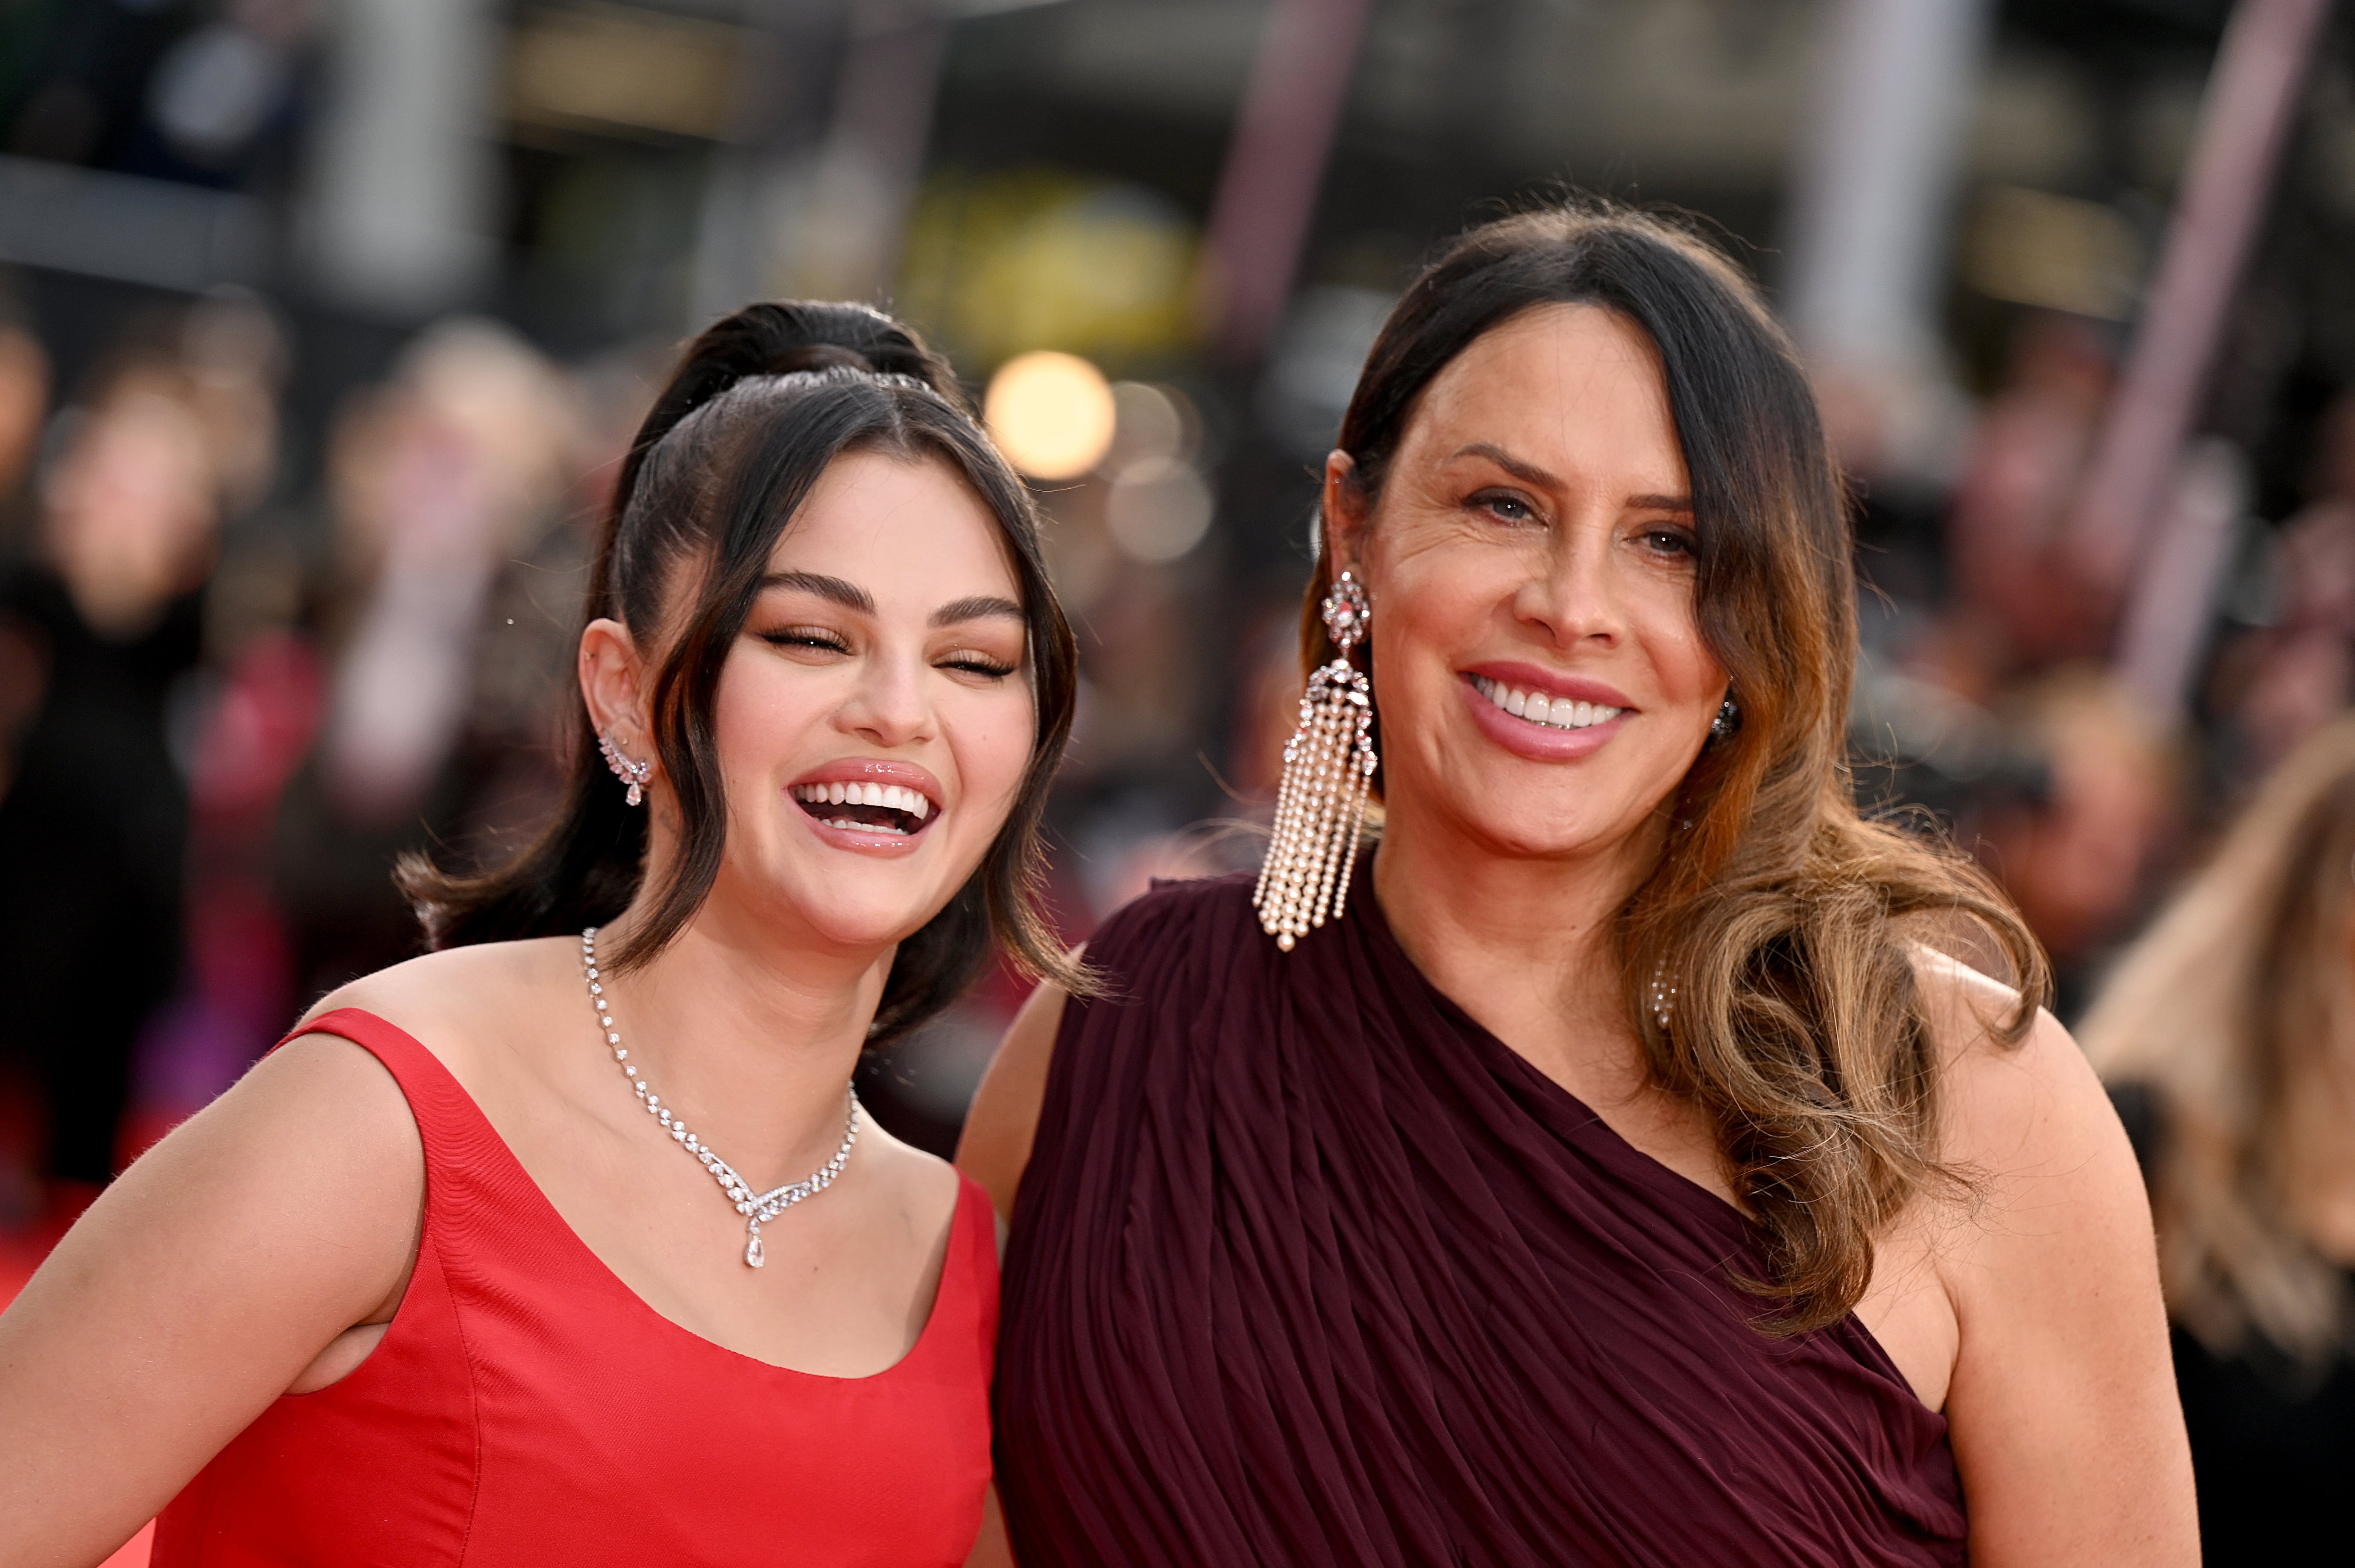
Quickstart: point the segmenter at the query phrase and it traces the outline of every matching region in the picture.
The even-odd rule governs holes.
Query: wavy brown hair
[[[2220,1355],[2239,1354],[2253,1333],[2314,1369],[2349,1343],[2355,1316],[2344,1270],[2318,1248],[2307,1216],[2339,1109],[2325,1086],[2355,1048],[2355,975],[2349,952],[2355,906],[2355,715],[2321,729],[2277,768],[2204,869],[2122,960],[2083,1025],[2083,1045],[2105,1079],[2148,1093],[2153,1124],[2147,1168],[2158,1225],[2161,1268],[2171,1316]]]
[[[1034,898],[1043,862],[1039,818],[1076,710],[1076,642],[1050,584],[1030,496],[973,419],[947,364],[899,322],[860,304],[797,302],[754,304],[713,325],[690,345],[625,456],[591,568],[583,616],[619,619],[656,659],[649,694],[654,740],[680,812],[679,850],[642,923],[609,960],[619,970],[645,963],[681,933],[709,892],[725,855],[727,813],[711,713],[723,667],[759,594],[773,549],[826,468],[847,453],[870,452],[943,465],[970,489],[996,521],[1020,590],[1036,722],[1031,754],[1008,816],[972,876],[932,920],[899,944],[868,1036],[872,1045],[901,1036],[948,1006],[981,972],[996,945],[1018,965],[1087,995],[1093,983],[1065,957]],[[511,862],[477,876],[453,875],[410,856],[396,873],[435,947],[571,933],[614,918],[635,899],[645,873],[646,812],[630,808],[602,764],[586,704],[575,699],[567,795],[555,820]]]
[[[1877,1237],[1919,1195],[1968,1185],[1939,1155],[1939,1059],[1916,976],[1919,943],[2001,965],[2020,999],[1992,1029],[2006,1042],[2021,1038],[2050,986],[2044,955],[2009,903],[1981,871],[1952,849],[1859,815],[1844,756],[1845,724],[1857,646],[1849,508],[1804,369],[1745,275],[1706,240],[1658,217],[1583,203],[1503,218],[1460,237],[1423,271],[1393,310],[1371,351],[1337,438],[1369,517],[1423,388],[1473,341],[1528,310],[1569,303],[1610,309],[1645,332],[1657,349],[1694,506],[1700,631],[1732,679],[1740,727],[1707,748],[1665,804],[1676,822],[1660,865],[1619,913],[1627,1008],[1655,1083],[1710,1115],[1733,1189],[1756,1220],[1765,1276],[1744,1284],[1779,1304],[1765,1322],[1777,1333],[1815,1329],[1848,1314],[1870,1283]],[[1316,610],[1333,570],[1328,560],[1313,575],[1303,610],[1303,656],[1311,668],[1336,656]],[[1664,1031],[1643,999],[1655,977],[1676,988],[1673,1021]]]

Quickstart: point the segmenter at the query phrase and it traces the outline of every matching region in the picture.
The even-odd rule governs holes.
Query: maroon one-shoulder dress
[[[1023,1568],[1472,1564],[1537,1565],[1959,1564],[1966,1518],[1944,1420],[1919,1402],[1881,1346],[1854,1317],[1799,1339],[1772,1339],[1753,1326],[1761,1306],[1732,1282],[1763,1267],[1739,1211],[1629,1145],[1424,981],[1391,937],[1361,870],[1346,916],[1283,954],[1258,927],[1244,879],[1164,885],[1110,921],[1088,948],[1116,995],[1067,1005],[1007,1256],[995,1406],[997,1484]]]

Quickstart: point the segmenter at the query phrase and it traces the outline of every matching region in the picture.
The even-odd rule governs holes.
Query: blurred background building
[[[906,315],[951,352],[1051,512],[1053,566],[1082,636],[1087,699],[1056,813],[1055,901],[1074,936],[1156,876],[1248,863],[1250,840],[1219,826],[1263,812],[1298,687],[1292,644],[1316,473],[1369,342],[1419,256],[1471,220],[1571,188],[1689,211],[1762,278],[1817,368],[1828,418],[1861,496],[1866,645],[1854,722],[1859,786],[1875,804],[1927,806],[2008,880],[2061,964],[2064,1016],[2271,765],[2355,695],[2355,48],[2320,0],[0,0],[0,870],[11,907],[50,887],[87,886],[94,938],[21,911],[17,1021],[0,1028],[0,1219],[27,1223],[225,1084],[314,996],[414,944],[386,869],[403,848],[490,856],[529,829],[552,789],[587,534],[619,451],[681,338],[754,295],[860,296]],[[955,1017],[873,1070],[877,1104],[914,1137],[944,1148],[1018,986],[999,977]],[[119,999],[111,1040],[59,1068],[59,1012],[95,985]],[[109,886],[60,847],[95,843],[120,866]]]

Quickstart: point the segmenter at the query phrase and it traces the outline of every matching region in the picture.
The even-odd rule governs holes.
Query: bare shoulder
[[[304,1014],[298,1029],[342,1008],[369,1012],[415,1039],[464,1082],[472,1083],[478,1065],[476,1041],[503,1032],[501,1026],[533,1013],[553,977],[577,981],[577,944],[562,937],[476,944],[430,953],[352,981],[324,997]]]
[[[2018,994],[1951,959],[1925,955],[1917,963],[1923,1002],[1940,1055],[1941,1157],[1966,1180],[1968,1200],[1935,1226],[1927,1255],[1953,1309],[1955,1354],[1944,1407],[1971,1511],[1971,1561],[1993,1565],[2195,1563],[2198,1558],[2189,1455],[2175,1392],[2149,1209],[2140,1174],[2123,1128],[2089,1062],[2060,1022],[2041,1008],[2017,1040],[2005,1040],[1998,1026],[2017,1014]]]
[[[2139,1177],[2121,1127],[2098,1077],[2071,1035],[2049,1011],[2039,1008],[2018,1039],[2005,1039],[2004,1025],[2017,1016],[2021,998],[2015,989],[1946,955],[1919,947],[1915,964],[1920,993],[1939,1059],[1943,1156],[1969,1173],[1987,1179],[2078,1171],[2097,1182],[2126,1179],[2139,1191]]]
[[[422,1143],[400,1086],[368,1051],[348,1041],[314,1033],[289,1041],[133,1164],[75,1224],[0,1321],[0,1562],[28,1561],[19,1531],[34,1528],[49,1546],[40,1560],[94,1562],[153,1514],[266,1405],[321,1366],[331,1345],[349,1346],[347,1371],[374,1342],[363,1330],[393,1316],[416,1254],[425,1187]]]
[[[868,1116],[862,1116],[858,1148],[885,1193],[888,1211],[900,1218],[911,1234],[926,1245],[936,1245],[948,1231],[954,1217],[961,1183],[955,1166],[929,1152],[900,1140]]]
[[[956,1164],[986,1190],[1000,1219],[1010,1220],[1018,1187],[1032,1147],[1067,994],[1053,983],[1043,983],[1035,989],[1012,1021],[976,1092],[956,1152]]]

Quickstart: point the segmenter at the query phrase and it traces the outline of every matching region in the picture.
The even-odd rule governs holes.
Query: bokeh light
[[[1113,391],[1102,372],[1087,360],[1066,353],[1041,350],[1018,356],[1002,366],[990,380],[985,399],[985,419],[1002,450],[1018,469],[1035,479],[1056,481],[1076,478],[1095,467],[1111,449],[1117,424],[1117,409]]]
[[[1172,561],[1189,554],[1207,534],[1214,515],[1214,497],[1206,481],[1190,464],[1172,456],[1146,458],[1128,466],[1113,484],[1106,504],[1106,526],[1117,546],[1134,559],[1150,565]]]

